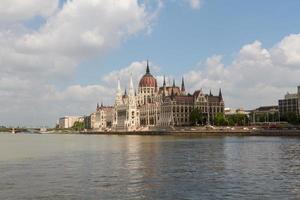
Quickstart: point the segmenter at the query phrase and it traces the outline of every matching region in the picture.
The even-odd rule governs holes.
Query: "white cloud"
[[[58,9],[59,0],[1,0],[0,7],[0,23],[6,23],[20,21],[24,21],[30,19],[35,16],[49,17],[50,16]]]
[[[187,0],[191,8],[195,9],[199,9],[200,8],[202,4],[202,0]]]
[[[234,107],[240,107],[253,108],[262,105],[277,104],[277,100],[283,97],[287,91],[293,92],[299,83],[300,69],[300,42],[299,44],[300,35],[291,35],[286,37],[271,49],[267,49],[263,48],[261,42],[257,41],[243,46],[232,62],[232,63],[226,66],[222,63],[221,56],[213,56],[207,59],[205,63],[199,64],[196,69],[192,70],[185,75],[187,77],[187,84],[192,86],[192,89],[204,88],[208,91],[211,87],[215,93],[218,88],[223,88],[223,92],[225,96],[225,102],[227,106]]]
[[[135,85],[138,85],[138,82],[143,75],[144,75],[146,71],[147,61],[134,61],[136,62],[132,62],[129,66],[113,71],[108,74],[103,76],[103,80],[108,84],[114,84],[116,87],[117,81],[119,78],[123,89],[129,87],[129,82],[131,75],[132,77]],[[160,69],[158,66],[154,65],[150,62],[149,63],[151,74],[155,76]]]
[[[129,37],[148,30],[155,15],[146,11],[146,4],[139,4],[137,0],[85,0],[67,1],[61,9],[57,9],[58,0],[52,1],[31,0],[25,1],[6,1],[0,2],[0,11],[8,9],[0,14],[0,109],[0,124],[53,124],[58,117],[67,114],[83,114],[93,111],[96,102],[102,100],[108,102],[112,97],[111,89],[107,90],[103,85],[92,85],[82,86],[78,85],[70,86],[64,89],[58,89],[58,82],[62,82],[66,79],[72,79],[77,65],[85,59],[94,56],[100,57],[119,45]],[[29,30],[21,23],[37,15],[44,17],[47,21],[37,30]]]

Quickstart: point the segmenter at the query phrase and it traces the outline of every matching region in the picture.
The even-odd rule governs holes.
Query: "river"
[[[220,199],[262,199],[266,200],[300,199],[300,138],[294,137],[184,137],[162,136],[120,136],[98,135],[63,135],[55,134],[51,135],[15,134],[0,134],[0,199],[24,200],[29,199],[116,199],[124,200],[145,199],[149,200],[166,199],[206,199],[211,200]]]

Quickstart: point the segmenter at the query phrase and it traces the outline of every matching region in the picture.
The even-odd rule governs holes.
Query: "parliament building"
[[[111,131],[142,131],[153,130],[161,128],[167,128],[179,126],[188,126],[192,125],[190,118],[191,112],[196,108],[200,110],[206,120],[206,124],[212,123],[215,115],[218,113],[224,113],[224,103],[221,90],[219,90],[219,94],[215,97],[210,91],[210,94],[205,94],[201,89],[196,91],[192,94],[187,94],[185,87],[184,78],[182,78],[181,86],[176,85],[175,80],[172,85],[167,85],[164,77],[163,86],[158,86],[156,78],[151,74],[149,64],[147,61],[146,72],[138,83],[137,94],[134,87],[132,78],[130,78],[128,91],[122,92],[120,81],[118,82],[114,106],[109,108],[103,107],[97,107],[97,112],[106,113],[102,110],[110,110],[106,112],[112,113],[104,126],[110,121]],[[98,116],[99,119],[105,120],[103,116]],[[103,127],[103,123],[100,122],[99,125]]]

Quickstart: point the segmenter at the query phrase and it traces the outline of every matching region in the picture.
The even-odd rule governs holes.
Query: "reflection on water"
[[[300,199],[300,142],[299,138],[271,137],[207,137],[197,138],[162,136],[93,136],[71,135],[0,135],[0,199],[155,199]]]

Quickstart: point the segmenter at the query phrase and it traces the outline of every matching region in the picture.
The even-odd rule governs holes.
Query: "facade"
[[[175,126],[187,126],[191,125],[190,117],[190,113],[196,108],[200,109],[201,113],[205,116],[207,125],[211,122],[216,114],[220,113],[224,114],[224,103],[221,90],[220,88],[219,95],[214,96],[210,91],[210,94],[204,94],[202,90],[195,91],[193,94],[186,94],[184,79],[182,77],[181,86],[176,86],[175,79],[172,85],[167,85],[164,77],[163,86],[158,87],[157,81],[153,75],[151,74],[149,65],[147,61],[146,72],[139,82],[137,95],[134,89],[132,78],[130,78],[128,95],[126,89],[123,95],[121,90],[120,81],[118,83],[114,106],[113,127],[113,131],[131,131],[155,129],[155,128]]]
[[[251,112],[250,116],[252,123],[265,122],[274,122],[279,121],[279,107],[277,106],[262,106],[258,108],[257,108]]]
[[[106,131],[110,130],[112,126],[113,120],[114,107],[108,106],[103,106],[103,104],[102,103],[100,107],[98,103],[97,105],[96,112],[91,113],[90,115],[85,117],[85,127],[88,129],[92,129],[100,131]]]
[[[300,102],[299,104],[300,98],[300,86],[298,86],[298,88],[297,93],[292,93],[294,94],[287,93],[285,96],[285,98],[278,101],[279,110],[280,116],[284,116],[290,113],[296,114],[298,117],[300,113],[299,105],[300,107]]]
[[[138,97],[139,96],[135,95],[132,78],[130,80],[130,85],[128,95],[126,89],[124,95],[122,95],[120,84],[120,81],[118,81],[118,86],[116,94],[115,104],[114,107],[113,122],[113,126],[115,131],[137,131],[140,126],[139,114],[138,105]]]
[[[76,121],[83,122],[84,120],[84,118],[79,116],[66,116],[59,119],[59,128],[72,128],[74,124]]]

